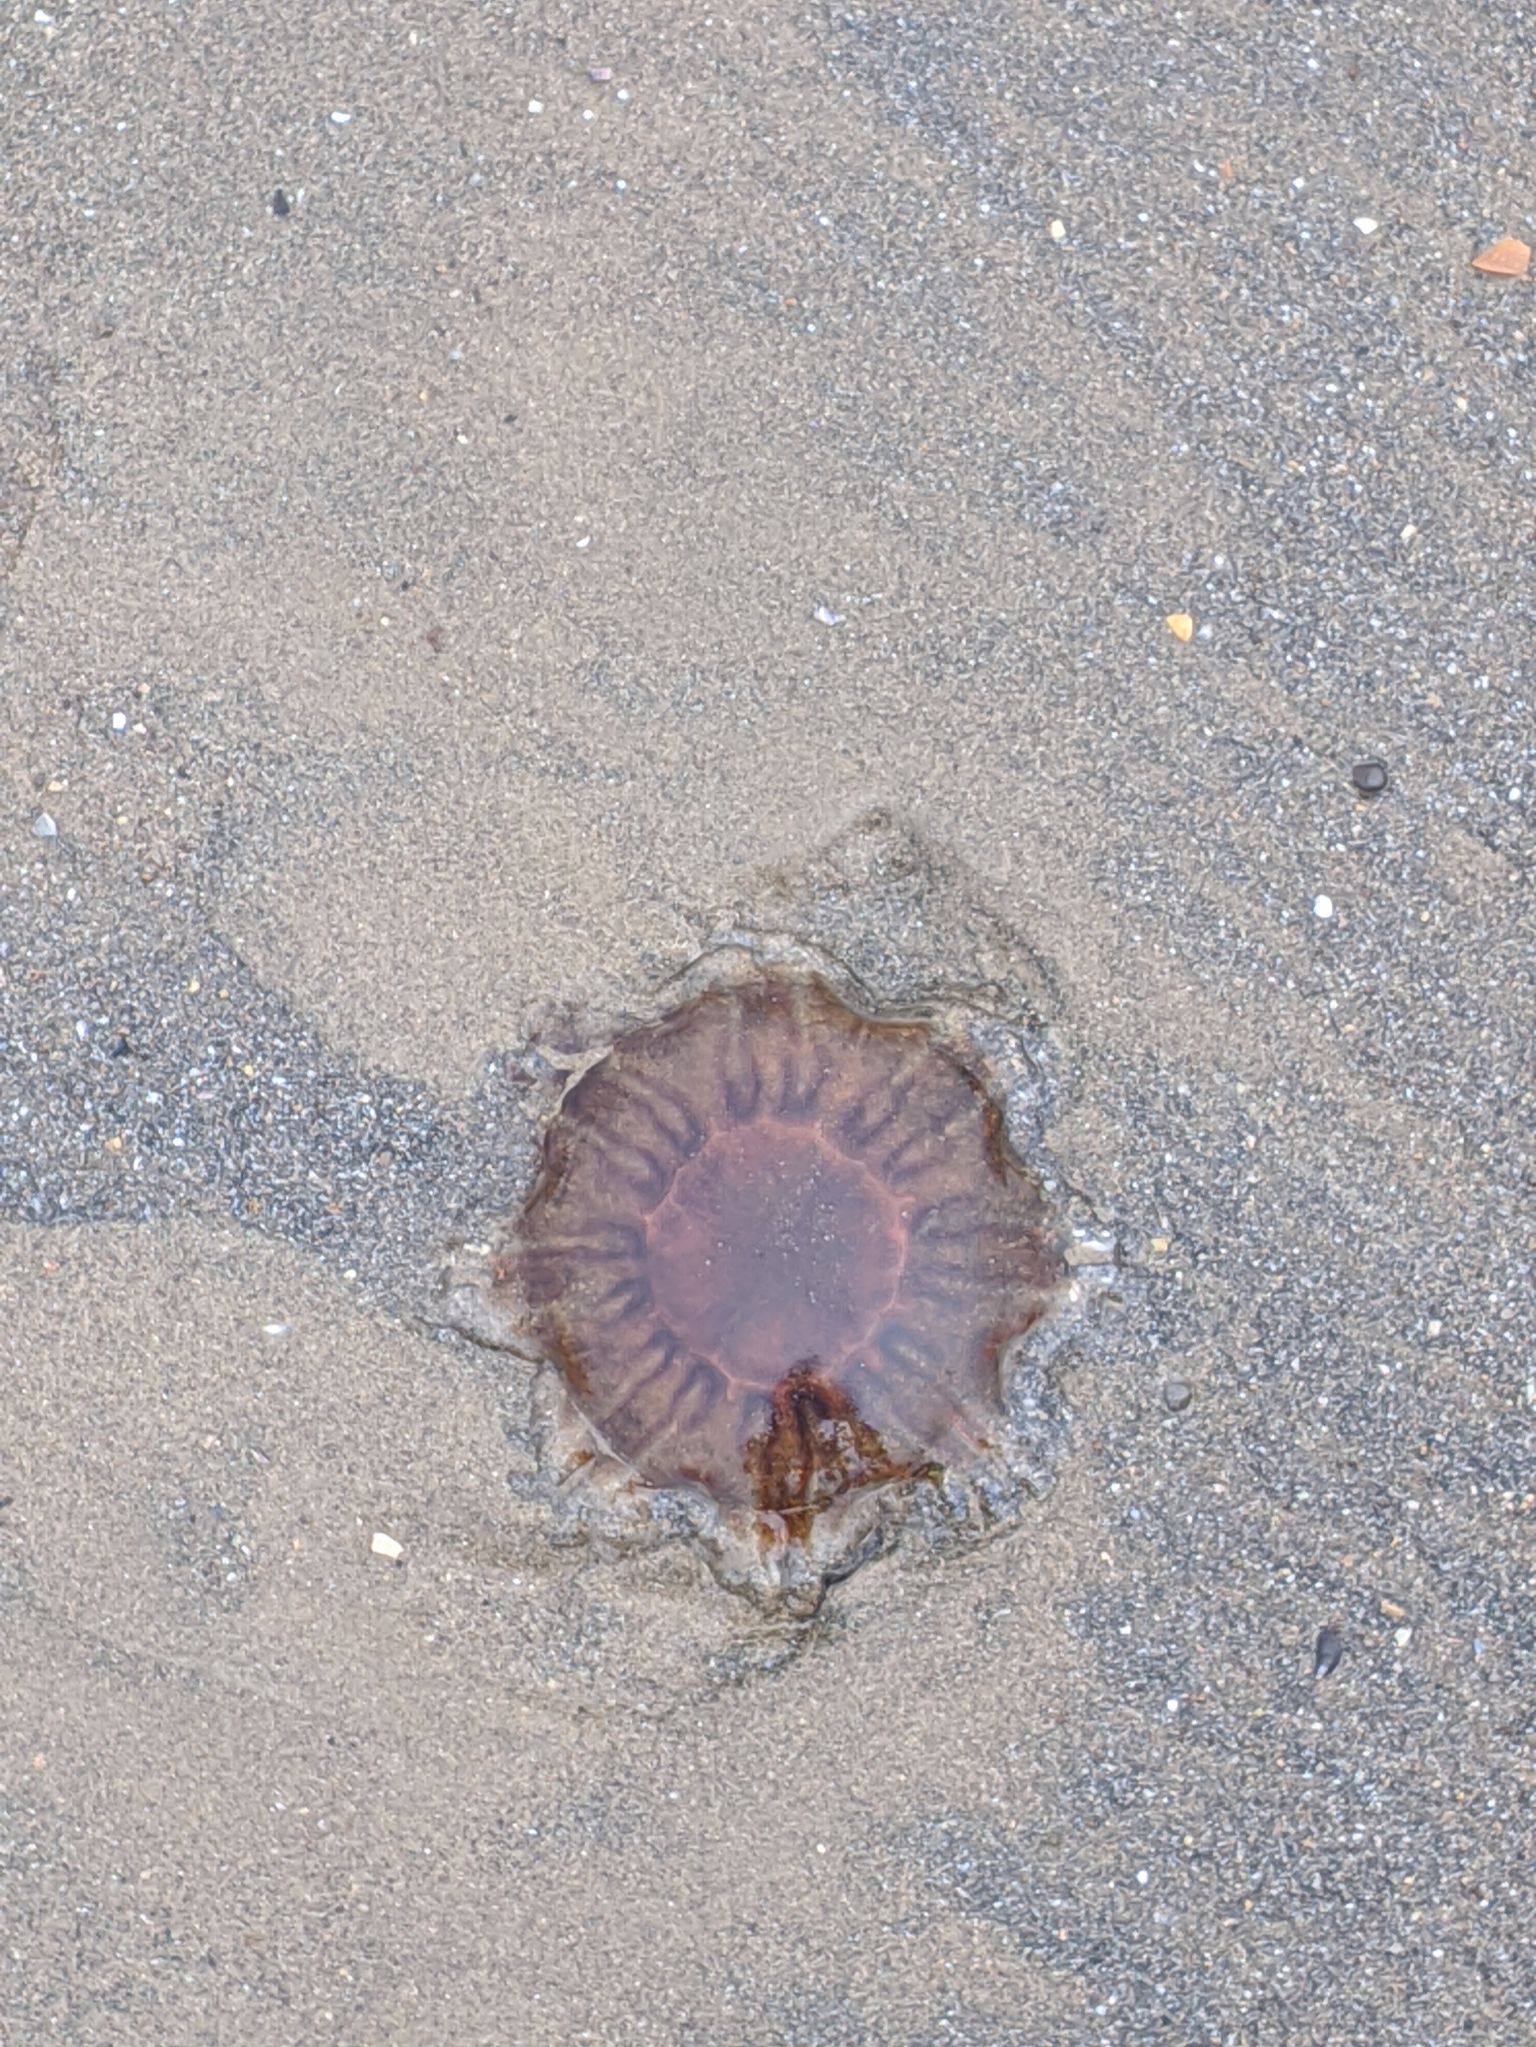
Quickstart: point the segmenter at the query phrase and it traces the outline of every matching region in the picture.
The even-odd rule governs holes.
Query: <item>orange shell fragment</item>
[[[1164,622],[1168,630],[1182,643],[1187,643],[1191,640],[1194,630],[1194,622],[1190,613],[1176,612],[1167,616]]]
[[[1471,267],[1482,274],[1517,279],[1526,276],[1530,267],[1532,251],[1528,244],[1514,236],[1505,236],[1472,259]]]

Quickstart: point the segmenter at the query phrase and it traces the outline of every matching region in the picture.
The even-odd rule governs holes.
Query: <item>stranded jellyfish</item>
[[[764,1539],[804,1543],[818,1517],[871,1489],[978,1465],[995,1453],[1008,1424],[1001,1374],[1004,1351],[1054,1303],[1061,1281],[1060,1252],[1036,1186],[1007,1149],[1000,1112],[977,1076],[922,1024],[859,1015],[816,978],[775,971],[697,996],[658,1023],[629,1032],[569,1087],[546,1132],[540,1176],[494,1274],[603,1447],[647,1487],[702,1490],[727,1516],[753,1516]]]

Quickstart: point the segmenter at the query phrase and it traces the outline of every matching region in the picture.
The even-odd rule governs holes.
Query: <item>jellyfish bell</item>
[[[1038,1185],[1007,1146],[1001,1112],[979,1073],[923,1023],[863,1014],[814,974],[771,968],[697,994],[660,1020],[625,1032],[570,1085],[548,1123],[534,1189],[497,1252],[489,1288],[497,1310],[560,1375],[564,1453],[588,1477],[692,1505],[699,1528],[745,1572],[809,1599],[862,1554],[897,1495],[1003,1469],[1011,1426],[1003,1376],[1006,1356],[1063,1294],[1063,1249]]]

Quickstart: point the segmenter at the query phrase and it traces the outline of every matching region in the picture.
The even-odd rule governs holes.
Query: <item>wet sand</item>
[[[522,19],[430,3],[416,10],[24,12],[7,43],[0,382],[0,1620],[0,2031],[23,2042],[480,2043],[1070,2043],[1514,2039],[1530,2010],[1532,1041],[1529,284],[1474,276],[1476,248],[1534,225],[1528,43],[1492,8],[1405,23],[1227,9],[770,8],[735,17],[539,8]],[[442,1326],[433,1261],[464,1218],[511,1198],[530,1159],[509,1055],[534,1025],[612,1017],[743,923],[826,946],[893,999],[970,980],[1050,1033],[1043,1143],[1064,1185],[1133,1253],[1121,1297],[1054,1367],[1072,1419],[1062,1471],[1017,1527],[961,1555],[903,1541],[796,1628],[722,1591],[693,1549],[557,1541],[523,1368]]]

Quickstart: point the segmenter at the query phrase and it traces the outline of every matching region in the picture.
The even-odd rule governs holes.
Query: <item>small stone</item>
[[[1407,1620],[1407,1610],[1391,1599],[1383,1597],[1378,1600],[1378,1610],[1383,1617],[1398,1624]]]
[[[1053,218],[1048,224],[1048,232],[1052,240],[1059,243],[1066,238],[1067,230],[1064,222],[1058,218]]]
[[[1195,628],[1192,616],[1187,613],[1177,612],[1167,615],[1164,622],[1167,628],[1180,643],[1187,644],[1193,636]]]
[[[1325,894],[1319,894],[1314,900],[1312,907],[1314,915],[1320,920],[1327,921],[1333,917],[1335,907],[1331,898]]]
[[[335,109],[330,113],[329,118],[331,124],[339,128],[349,125],[353,119],[353,115],[349,110],[341,109]]]
[[[588,80],[595,84],[603,84],[611,81],[613,74],[611,67],[594,65],[588,68]]]
[[[1413,1634],[1412,1626],[1399,1626],[1394,1631],[1394,1643],[1400,1649],[1405,1648],[1410,1644]]]
[[[1072,1267],[1112,1265],[1117,1261],[1118,1246],[1113,1238],[1100,1238],[1078,1237],[1069,1244],[1065,1254],[1067,1264]]]
[[[371,1541],[371,1553],[396,1562],[403,1556],[403,1547],[397,1540],[385,1532],[378,1531],[373,1534]]]
[[[1350,775],[1354,786],[1361,793],[1368,796],[1377,795],[1385,791],[1388,785],[1388,771],[1385,765],[1378,761],[1365,761],[1354,764]]]
[[[121,733],[127,730],[128,722],[126,713],[119,711],[111,714],[110,727],[114,733]]]
[[[1341,1635],[1332,1626],[1327,1626],[1319,1633],[1315,1647],[1313,1674],[1314,1679],[1320,1679],[1330,1676],[1338,1667],[1343,1652],[1343,1641]]]
[[[845,622],[844,616],[836,613],[829,607],[825,605],[819,605],[812,614],[816,622],[826,627],[836,627]]]
[[[273,213],[280,218],[287,218],[291,212],[291,204],[285,191],[280,187],[275,189],[272,200]]]
[[[276,1320],[263,1323],[263,1333],[270,1338],[277,1339],[285,1336],[289,1333],[290,1325],[286,1320]]]
[[[1179,1414],[1190,1406],[1193,1398],[1193,1390],[1189,1383],[1174,1377],[1165,1383],[1162,1390],[1162,1396],[1165,1407],[1170,1414]]]
[[[1363,215],[1355,217],[1353,224],[1357,231],[1363,236],[1373,235],[1378,229],[1380,224],[1378,220],[1369,216]]]
[[[52,839],[57,837],[58,829],[55,820],[46,812],[41,812],[35,817],[32,828],[33,835],[40,839]]]
[[[544,110],[544,102],[532,98],[527,104],[527,110],[529,114],[534,116],[541,115]]]

